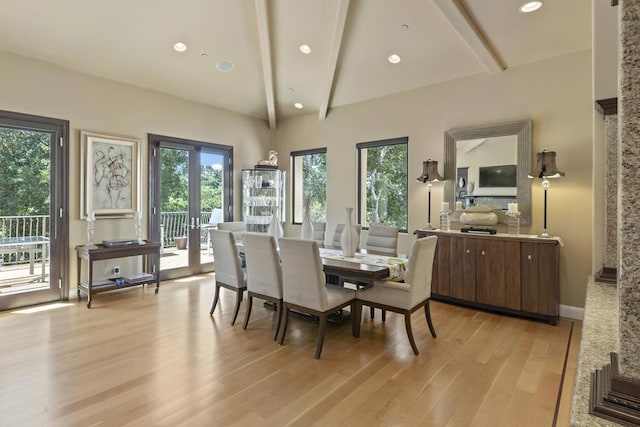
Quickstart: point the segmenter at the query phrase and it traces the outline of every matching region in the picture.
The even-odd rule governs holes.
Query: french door
[[[0,310],[4,310],[68,298],[68,168],[68,121],[10,112],[0,111],[0,218]]]
[[[213,255],[209,239],[209,230],[219,222],[231,220],[232,192],[232,147],[157,135],[149,135],[150,192],[149,233],[153,241],[162,241],[162,250],[160,264],[160,276],[162,280],[202,273],[214,270]]]

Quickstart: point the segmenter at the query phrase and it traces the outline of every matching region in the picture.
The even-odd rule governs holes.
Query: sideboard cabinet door
[[[558,243],[554,241],[549,244],[531,243],[522,242],[521,247],[521,271],[522,293],[522,310],[533,313],[538,313],[547,316],[558,317]]]
[[[432,283],[432,293],[443,296],[450,296],[450,250],[451,238],[447,236],[438,236],[438,240],[436,248],[436,253],[434,261]]]
[[[506,262],[505,241],[501,240],[476,240],[476,246],[477,272],[476,281],[476,301],[479,303],[497,306],[504,306],[506,303],[506,287],[505,278]]]
[[[476,239],[463,237],[451,237],[450,254],[451,273],[450,282],[450,296],[457,299],[470,302],[475,302],[476,298]]]

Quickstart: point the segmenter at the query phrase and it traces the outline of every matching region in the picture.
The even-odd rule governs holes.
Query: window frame
[[[402,145],[406,145],[406,151],[405,166],[406,174],[405,178],[406,198],[405,202],[406,220],[406,227],[399,227],[399,231],[403,233],[407,233],[409,224],[409,208],[408,198],[409,194],[408,175],[408,159],[409,155],[408,151],[409,147],[408,144],[409,140],[408,135],[404,137],[400,137],[359,143],[356,144],[357,152],[357,220],[359,224],[363,224],[363,207],[362,166],[362,150],[387,146]],[[362,229],[368,230],[369,226],[363,226]],[[364,202],[366,206],[366,200]]]
[[[296,175],[295,158],[309,155],[322,154],[327,154],[327,150],[327,147],[317,148],[304,150],[290,151],[291,173],[291,225],[301,225],[303,218],[299,218],[299,222],[296,222],[296,196],[295,198],[296,190]],[[304,212],[302,214],[304,217]]]

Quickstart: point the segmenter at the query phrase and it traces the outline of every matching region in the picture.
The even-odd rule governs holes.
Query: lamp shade
[[[530,178],[558,178],[565,175],[564,172],[559,171],[556,165],[556,151],[549,151],[545,148],[542,152],[537,153],[537,160],[535,169],[527,176]]]
[[[428,159],[427,161],[423,161],[423,170],[422,175],[415,179],[422,183],[437,181],[444,181],[443,177],[439,175],[437,166],[439,162]]]

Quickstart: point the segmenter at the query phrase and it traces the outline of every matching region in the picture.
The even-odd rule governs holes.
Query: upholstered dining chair
[[[210,312],[210,316],[212,316],[217,305],[219,298],[220,287],[222,287],[236,292],[236,301],[234,313],[231,324],[234,325],[236,320],[243,297],[243,293],[247,288],[247,280],[245,271],[242,268],[241,260],[238,252],[235,239],[231,231],[211,229],[209,230],[215,262],[215,293],[214,298]]]
[[[247,276],[247,305],[243,327],[247,330],[252,308],[253,297],[269,301],[276,305],[276,325],[273,339],[276,339],[280,328],[283,296],[282,273],[279,254],[274,236],[262,233],[244,233],[243,237]]]
[[[326,325],[328,315],[334,313],[347,306],[351,306],[352,313],[355,313],[355,292],[337,286],[326,284],[322,263],[317,242],[290,238],[280,238],[279,243],[283,277],[283,324],[281,329],[279,343],[283,345],[288,325],[288,316],[291,309],[318,317],[319,324],[314,358],[319,359],[322,351]],[[352,333],[355,334],[356,323],[352,321]]]
[[[341,238],[345,225],[344,223],[340,223],[342,224],[337,224],[335,229],[334,232],[331,243],[331,246],[335,248],[340,248],[341,246]],[[358,237],[360,237],[361,231],[361,225],[359,224],[355,224],[356,230],[358,234]],[[358,244],[358,248],[360,247]]]
[[[323,247],[325,243],[326,227],[326,222],[312,222],[313,234],[313,240],[317,242],[319,246],[319,247]]]
[[[357,304],[355,313],[356,321],[356,337],[360,336],[360,322],[362,305],[365,305],[403,314],[405,318],[405,326],[410,344],[415,355],[419,354],[413,335],[411,321],[411,314],[420,308],[424,307],[426,321],[432,336],[437,337],[431,318],[430,309],[431,284],[433,263],[437,241],[437,236],[431,236],[416,240],[413,245],[404,277],[404,282],[386,281],[375,281],[373,287],[360,289],[356,291]]]
[[[227,222],[221,222],[217,224],[217,229],[219,230],[232,231],[235,241],[242,241],[242,234],[246,232],[246,224],[242,221],[231,221]]]
[[[369,252],[374,253],[391,256],[397,256],[397,246],[399,230],[398,227],[392,226],[371,225],[369,230],[364,248]]]

